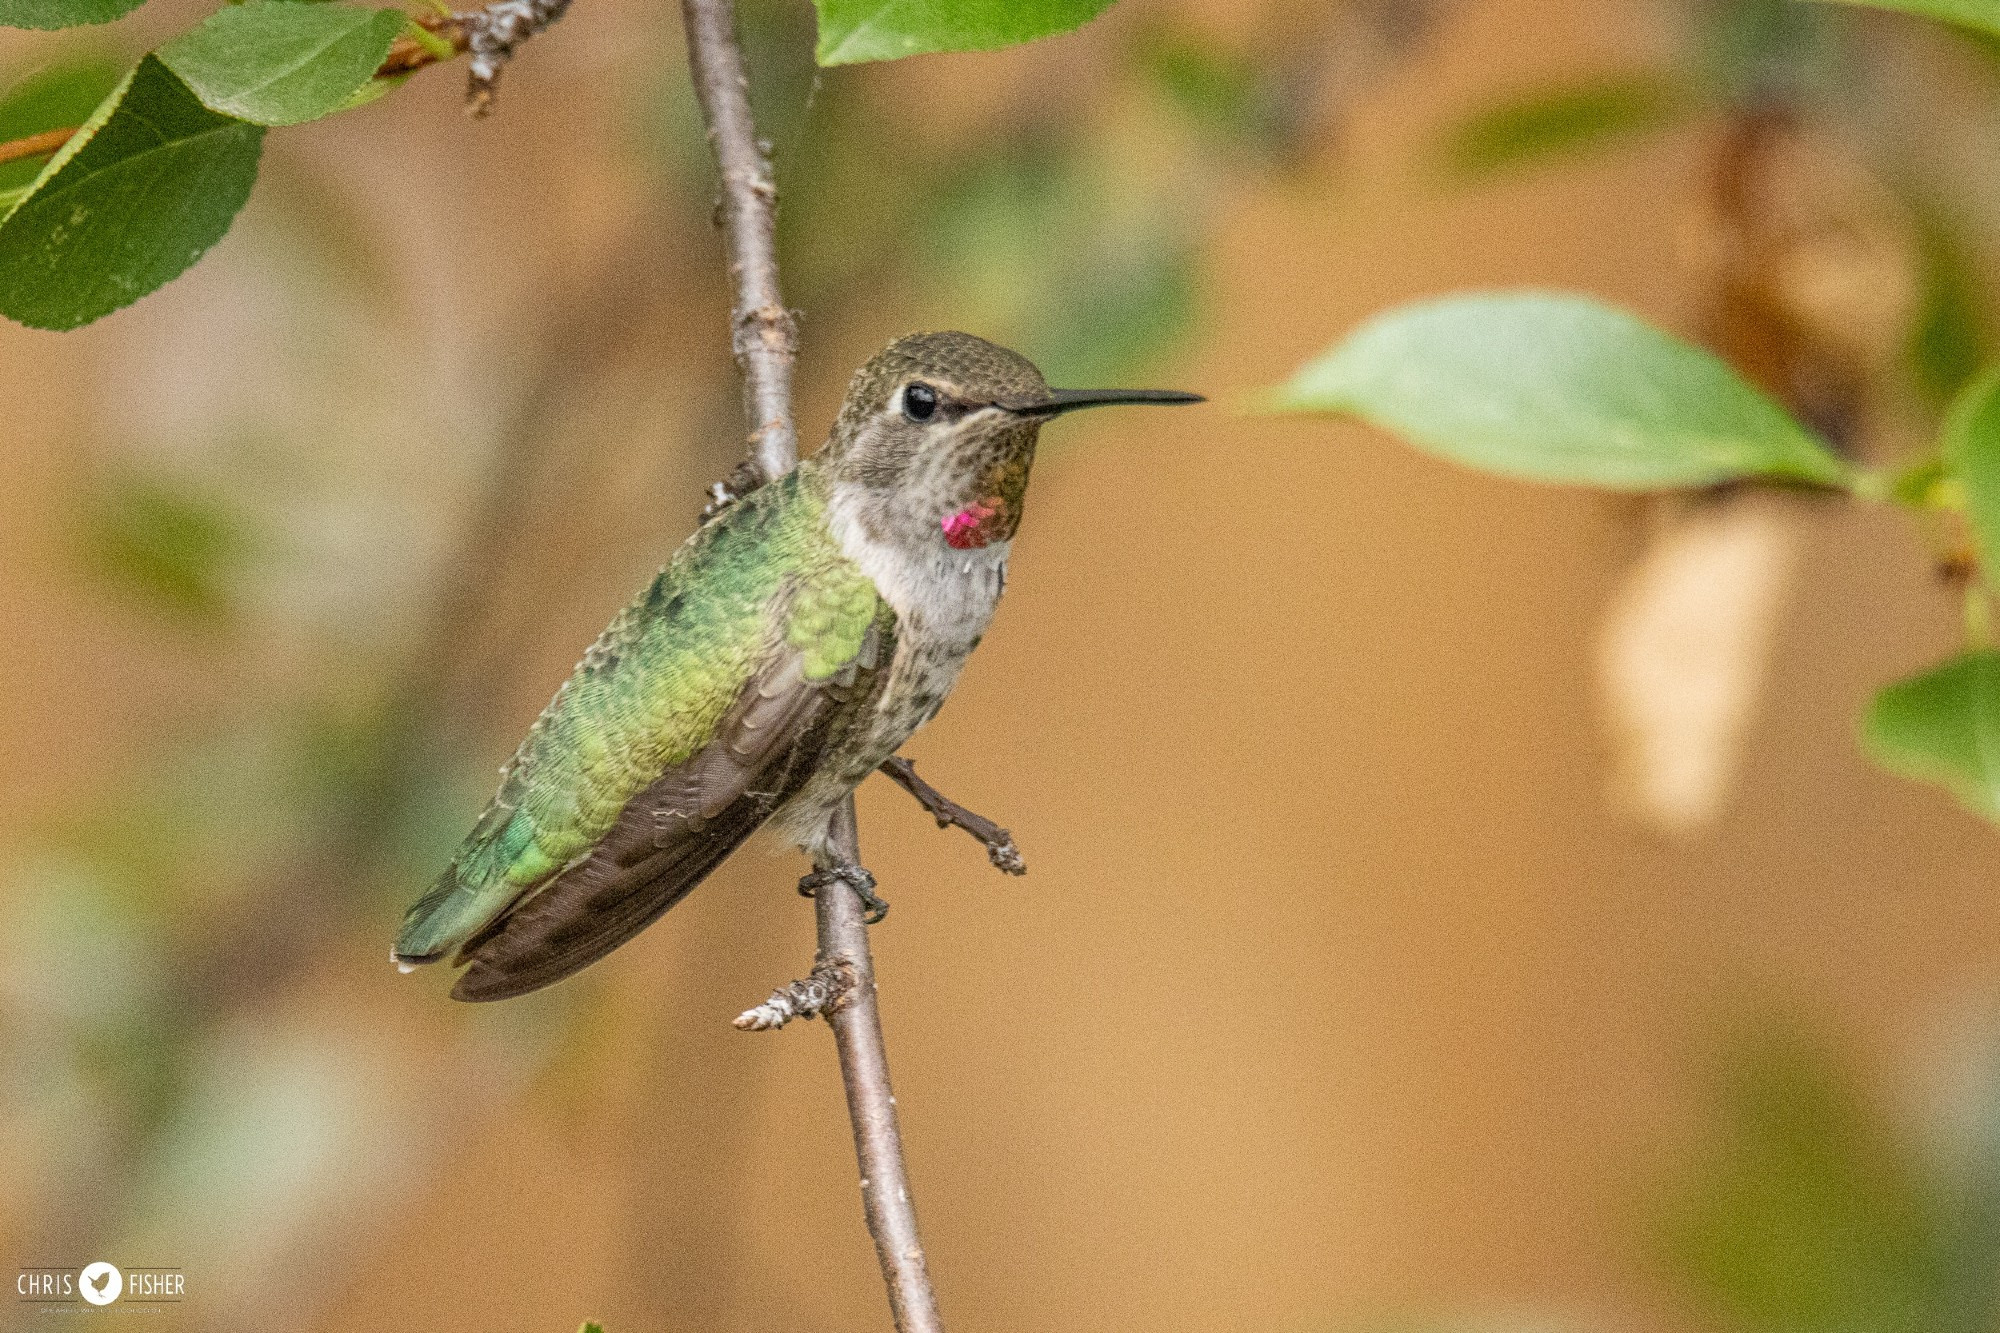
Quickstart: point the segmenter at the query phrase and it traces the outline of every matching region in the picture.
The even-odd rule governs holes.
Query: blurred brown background
[[[1727,98],[1495,170],[1454,169],[1448,147],[1469,116],[1538,89],[1634,75],[1690,87],[1749,5],[1503,0],[1417,5],[1125,1],[1080,34],[1012,51],[814,73],[804,0],[745,0],[744,20],[786,201],[787,293],[805,314],[801,434],[817,439],[854,364],[911,327],[959,326],[1021,346],[1059,383],[1140,382],[1207,392],[1203,410],[1094,417],[1049,432],[1004,611],[947,711],[907,750],[930,780],[1016,831],[1032,873],[1008,882],[884,782],[862,792],[863,850],[897,909],[874,937],[911,1165],[945,1309],[955,1329],[1943,1328],[1912,1292],[1963,1278],[1963,1329],[1992,1328],[1993,1250],[1978,1239],[1948,1274],[1943,1220],[1981,1207],[1983,1076],[2000,1033],[1994,830],[1861,758],[1852,720],[1872,689],[1947,652],[1957,619],[1922,547],[1892,514],[1799,499],[1760,501],[1761,552],[1694,578],[1692,618],[1721,621],[1722,716],[1681,807],[1616,795],[1623,734],[1599,676],[1607,619],[1676,517],[1644,502],[1506,483],[1450,468],[1356,425],[1247,415],[1248,399],[1375,310],[1425,293],[1509,284],[1581,288],[1698,335],[1717,307],[1709,187]],[[180,283],[81,333],[0,328],[0,689],[0,1057],[0,1252],[22,1263],[180,1265],[190,1297],[145,1328],[292,1330],[824,1330],[886,1327],[830,1042],[817,1024],[751,1038],[727,1021],[808,962],[812,921],[789,859],[746,854],[633,946],[557,992],[494,1008],[450,1005],[437,974],[400,977],[384,958],[399,910],[474,814],[500,761],[588,639],[682,538],[739,447],[717,238],[670,5],[588,0],[510,69],[496,119],[466,122],[455,72],[434,70],[375,108],[269,138],[259,191],[225,242]],[[1947,195],[1973,303],[1984,299],[1998,84],[1986,53],[1913,23],[1812,11],[1774,41],[1808,71],[1822,40],[1846,52],[1800,103],[1831,157],[1894,194],[1890,250],[1924,228],[1906,201]],[[1932,408],[1882,363],[1855,370],[1874,402],[1853,446],[1889,456]],[[83,42],[125,57],[196,20],[203,5],[162,0]],[[2,33],[0,67],[25,72],[79,40]],[[1883,247],[1856,242],[1847,287],[1868,287]]]

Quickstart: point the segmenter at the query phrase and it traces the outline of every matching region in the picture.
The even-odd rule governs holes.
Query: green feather
[[[433,959],[461,945],[527,893],[593,847],[613,826],[625,805],[667,770],[694,757],[711,739],[747,682],[770,655],[788,646],[802,654],[807,679],[826,679],[854,660],[880,607],[874,584],[841,552],[827,524],[824,480],[810,462],[745,499],[694,534],[640,596],[618,614],[555,695],[504,770],[500,790],[439,880],[408,911],[395,949],[402,959]]]

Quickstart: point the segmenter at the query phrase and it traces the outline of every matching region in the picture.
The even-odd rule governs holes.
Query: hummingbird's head
[[[1081,407],[1118,403],[1200,402],[1198,395],[1146,390],[1075,391],[1049,389],[1037,368],[1021,355],[960,331],[906,335],[873,357],[853,378],[825,455],[834,482],[866,493],[861,511],[874,537],[968,549],[1011,539],[1018,525],[1040,428],[1051,416]]]

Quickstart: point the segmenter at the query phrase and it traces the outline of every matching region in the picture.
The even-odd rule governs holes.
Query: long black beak
[[[1186,404],[1206,401],[1201,395],[1169,390],[1063,390],[1050,390],[1046,399],[1028,402],[1000,402],[995,405],[1017,415],[1034,416],[1050,416],[1086,407],[1125,404]]]

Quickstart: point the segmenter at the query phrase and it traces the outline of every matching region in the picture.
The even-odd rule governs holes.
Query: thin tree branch
[[[939,828],[958,827],[983,844],[993,865],[1007,874],[1025,875],[1027,868],[1011,832],[953,801],[917,775],[912,761],[893,755],[880,769],[919,802],[936,820]]]
[[[407,33],[396,38],[376,71],[376,78],[398,77],[471,51],[466,104],[471,115],[484,117],[492,108],[501,71],[522,44],[562,17],[571,0],[498,0],[482,9],[452,14],[429,13],[410,16],[410,21],[431,35],[428,41]],[[70,125],[0,143],[0,164],[57,153],[80,127]]]
[[[468,67],[467,104],[474,117],[489,114],[496,95],[500,75],[519,47],[563,17],[572,0],[497,0],[480,10],[456,16],[468,32],[467,50],[472,54]]]
[[[733,346],[743,378],[746,417],[750,426],[745,487],[781,476],[797,462],[797,439],[791,412],[791,379],[796,350],[796,325],[782,298],[775,244],[776,189],[752,116],[732,0],[682,0],[690,70],[722,182],[720,217],[735,295]],[[826,1012],[835,1037],[856,1144],[867,1224],[876,1245],[895,1323],[900,1333],[941,1333],[942,1326],[926,1267],[903,1156],[877,1008],[873,965],[861,899],[850,883],[834,878],[815,893],[818,946],[814,975],[853,979]],[[837,864],[860,865],[852,795],[839,806],[828,829]]]
[[[777,1029],[796,1019],[810,1019],[835,1012],[845,1003],[855,984],[855,975],[851,967],[818,957],[807,977],[776,989],[767,1001],[740,1015],[733,1023],[738,1030],[757,1031]]]
[[[748,461],[759,475],[735,479],[731,486],[746,489],[784,474],[797,461],[798,444],[791,411],[791,382],[797,344],[797,322],[782,300],[775,241],[777,193],[771,169],[753,121],[731,0],[681,0],[692,80],[721,178],[720,216],[735,294],[732,345],[744,382],[744,407],[750,425]]]
[[[853,976],[852,986],[826,1014],[836,1040],[860,1170],[865,1217],[882,1266],[896,1328],[902,1333],[942,1333],[943,1326],[928,1272],[903,1153],[877,1005],[878,994],[862,903],[854,889],[835,879],[815,893],[816,915],[821,957],[846,963]],[[836,811],[829,825],[831,851],[836,863],[860,865],[854,798],[850,795]]]

